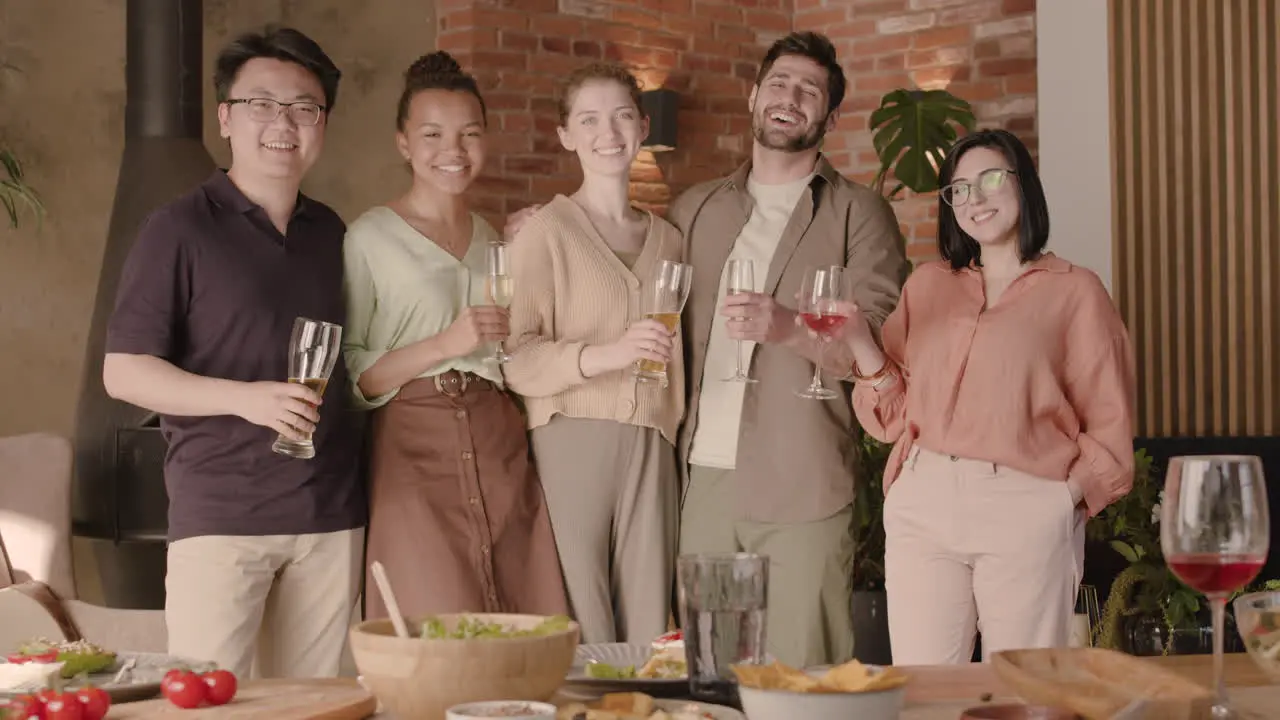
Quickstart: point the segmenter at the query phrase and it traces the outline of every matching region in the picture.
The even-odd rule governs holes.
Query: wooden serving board
[[[1240,720],[1265,720],[1276,717],[1280,708],[1280,685],[1253,687],[1228,687],[1228,696],[1235,710],[1240,713]],[[900,715],[900,720],[957,720],[966,709],[982,705],[981,700],[971,701],[923,702],[915,703],[909,702]],[[1006,697],[997,697],[990,700],[990,704],[1017,704],[1022,702],[1016,698]]]
[[[353,681],[348,679],[279,679],[247,682],[241,685],[234,700],[225,706],[182,710],[163,698],[141,702],[116,705],[110,709],[106,720],[362,720],[373,715],[376,709],[376,698]]]

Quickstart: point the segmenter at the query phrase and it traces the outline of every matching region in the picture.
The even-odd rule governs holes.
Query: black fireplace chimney
[[[126,608],[163,608],[167,506],[162,467],[166,448],[154,414],[108,397],[103,386],[102,375],[106,325],[113,309],[121,268],[146,215],[202,182],[215,167],[202,138],[203,98],[203,0],[127,0],[126,99],[125,143],[92,317],[77,415],[72,509],[74,534],[92,543],[106,606]],[[77,578],[83,580],[86,568],[77,569]]]

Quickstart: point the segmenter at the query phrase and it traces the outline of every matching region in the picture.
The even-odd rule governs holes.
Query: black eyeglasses
[[[273,99],[263,98],[249,98],[247,99],[229,99],[225,102],[229,105],[243,104],[247,106],[250,119],[256,122],[266,123],[273,122],[279,115],[282,109],[287,108],[288,115],[291,121],[300,126],[316,126],[327,107],[313,102],[303,101],[288,103],[283,103]]]
[[[1017,175],[1014,170],[999,168],[992,168],[980,173],[974,183],[964,182],[953,183],[941,189],[941,196],[946,203],[953,207],[958,207],[967,203],[971,198],[974,191],[981,193],[984,198],[1000,190],[1004,185],[1008,175]]]

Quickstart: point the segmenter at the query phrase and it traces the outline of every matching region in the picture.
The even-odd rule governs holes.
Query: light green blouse
[[[347,319],[343,334],[344,354],[357,407],[371,409],[384,405],[395,396],[399,388],[376,398],[365,398],[357,385],[360,376],[384,354],[445,331],[466,306],[485,304],[486,245],[501,240],[495,230],[480,216],[472,214],[474,230],[470,247],[462,262],[417,231],[389,207],[377,206],[364,213],[348,227],[344,248]],[[485,360],[494,354],[494,348],[483,344],[472,353],[427,369],[420,377],[431,377],[452,369],[476,374],[501,385],[503,378],[496,362]]]

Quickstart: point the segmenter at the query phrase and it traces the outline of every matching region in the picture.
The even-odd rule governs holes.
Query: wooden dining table
[[[373,704],[354,678],[296,681],[301,687],[289,686],[290,681],[272,680],[244,683],[238,696],[245,702],[223,707],[196,711],[177,711],[162,700],[114,707],[107,720],[168,720],[189,713],[211,720],[295,720],[354,720],[361,718],[397,720],[390,712],[369,714]],[[958,720],[965,709],[983,705],[1021,702],[989,663],[941,666],[906,666],[901,668],[908,676],[905,706],[898,720]],[[1225,657],[1225,678],[1233,705],[1241,714],[1241,720],[1262,720],[1280,717],[1280,683],[1271,682],[1246,654],[1233,652]],[[1205,687],[1212,687],[1212,657],[1205,655],[1144,658]],[[568,697],[558,697],[555,701],[566,702]]]

